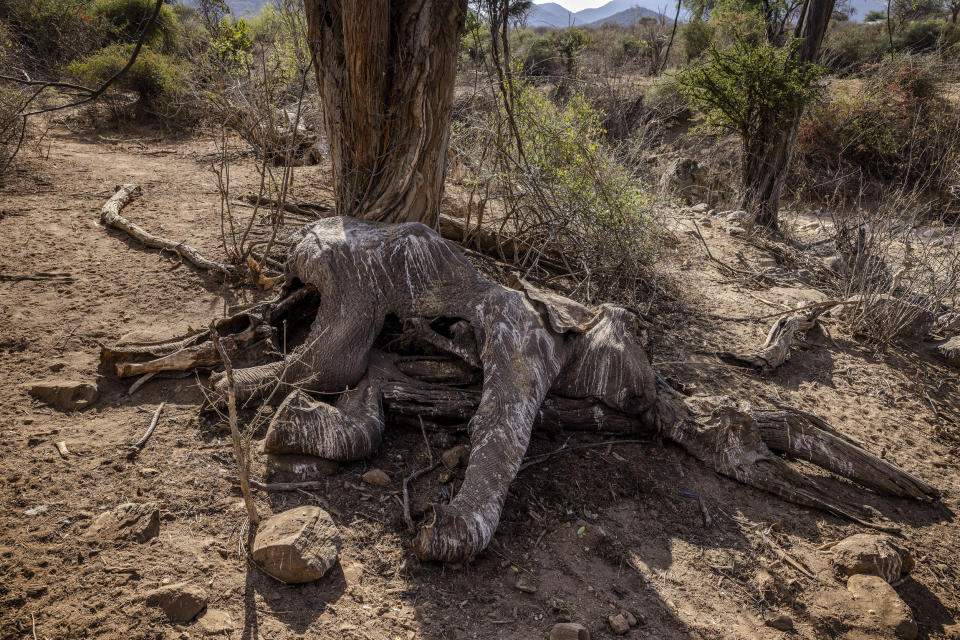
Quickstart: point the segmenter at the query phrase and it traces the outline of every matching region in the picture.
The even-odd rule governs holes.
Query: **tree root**
[[[285,289],[276,299],[217,322],[217,330],[241,352],[256,338],[275,346],[280,321],[289,317],[314,317],[306,340],[281,359],[233,371],[237,402],[254,401],[280,391],[286,396],[268,427],[264,448],[268,454],[304,453],[342,461],[362,459],[376,451],[388,420],[456,427],[467,423],[472,445],[463,485],[450,503],[434,505],[411,545],[420,558],[463,563],[484,549],[495,531],[510,484],[521,466],[534,427],[632,435],[660,435],[675,442],[719,473],[793,501],[873,526],[859,507],[843,503],[824,481],[799,474],[774,452],[802,459],[882,493],[922,500],[936,499],[937,490],[874,455],[817,417],[782,406],[770,411],[753,411],[726,398],[683,398],[660,380],[649,364],[633,314],[609,304],[592,309],[519,280],[512,290],[485,280],[451,244],[423,225],[412,223],[389,225],[331,216],[299,232],[288,258]],[[134,364],[138,373],[163,367],[205,364],[208,335],[198,334],[167,343],[102,351],[122,376]],[[795,332],[813,325],[819,312],[779,322],[755,362],[770,368],[785,360]],[[225,397],[225,376],[214,374],[212,388]],[[310,392],[332,393],[331,404],[314,399]]]

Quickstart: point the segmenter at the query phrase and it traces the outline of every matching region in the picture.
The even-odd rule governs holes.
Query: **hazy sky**
[[[584,9],[599,7],[610,1],[608,0],[537,0],[535,4],[542,4],[549,1],[555,2],[573,13]]]

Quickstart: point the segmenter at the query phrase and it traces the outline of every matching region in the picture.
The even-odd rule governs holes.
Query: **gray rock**
[[[746,235],[746,230],[742,227],[734,225],[728,225],[725,230],[728,234],[735,237],[740,237]]]
[[[186,622],[192,619],[206,607],[207,598],[202,589],[187,582],[183,582],[162,587],[147,594],[146,601],[148,605],[160,606],[172,622]]]
[[[732,224],[739,225],[748,221],[749,219],[749,214],[743,210],[732,210],[721,212],[720,215],[724,217],[727,222]]]
[[[794,628],[793,620],[789,615],[783,614],[773,615],[765,619],[764,624],[769,627],[785,632],[792,631]]]
[[[890,630],[901,640],[914,640],[918,633],[918,628],[909,607],[889,584],[878,576],[858,574],[850,577],[846,586],[857,602],[867,615],[866,620],[881,629]]]
[[[252,549],[253,559],[272,576],[287,583],[303,583],[319,579],[337,562],[341,541],[338,530],[327,512],[315,506],[300,506],[273,516],[260,523]]]
[[[840,574],[848,576],[859,574],[867,574],[879,576],[888,582],[893,582],[913,569],[914,561],[910,553],[898,545],[892,537],[886,535],[856,534],[839,542],[830,549],[832,563]]]
[[[76,380],[53,380],[51,381],[37,381],[26,385],[30,395],[58,409],[66,411],[82,410],[90,406],[98,398],[98,391],[96,386],[90,383]]]
[[[695,214],[700,214],[707,213],[709,209],[709,205],[707,203],[701,202],[690,207],[690,211]]]
[[[109,511],[100,514],[93,522],[85,534],[86,539],[97,540],[130,540],[142,543],[156,537],[159,533],[160,521],[158,504],[150,502],[141,504],[133,503],[122,504]]]
[[[208,608],[204,614],[198,618],[197,623],[200,628],[208,635],[214,635],[229,634],[234,628],[234,624],[231,616],[229,612],[224,610]]]

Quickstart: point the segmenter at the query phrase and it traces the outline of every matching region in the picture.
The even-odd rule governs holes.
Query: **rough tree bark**
[[[459,40],[466,13],[466,0],[306,0],[308,35],[315,63],[329,144],[338,214],[380,221],[419,221],[435,229],[444,180]]]
[[[637,336],[637,318],[621,307],[605,305],[592,309],[519,280],[515,290],[485,280],[450,242],[420,223],[386,224],[334,216],[301,230],[288,257],[285,289],[276,300],[217,323],[225,344],[249,344],[252,334],[275,342],[281,320],[309,313],[313,318],[309,335],[299,347],[280,360],[234,371],[235,394],[239,402],[258,401],[278,387],[287,394],[268,427],[263,450],[270,454],[307,454],[339,461],[359,460],[375,452],[389,417],[415,416],[437,423],[467,423],[472,445],[464,482],[451,503],[436,505],[412,543],[421,558],[461,563],[485,549],[495,530],[511,483],[519,469],[535,424],[624,433],[662,434],[721,473],[791,500],[865,522],[868,516],[853,505],[842,503],[826,482],[799,474],[773,451],[804,459],[883,493],[926,500],[936,497],[935,489],[873,455],[819,419],[794,410],[755,412],[726,398],[683,398],[658,379]],[[159,362],[181,361],[185,368],[207,363],[176,356],[204,349],[206,334],[164,344],[133,347],[126,354],[106,348],[102,357],[123,373],[126,358],[154,357]],[[312,391],[341,394],[332,404],[313,399]],[[224,374],[213,374],[213,387],[225,397],[227,389]],[[404,357],[404,351],[432,354],[440,359]],[[386,335],[398,325],[400,335]]]
[[[741,199],[741,207],[754,214],[756,223],[774,229],[777,225],[781,192],[794,152],[797,130],[803,109],[797,109],[792,113],[771,115],[768,135],[760,136],[754,143],[743,147],[742,182],[745,187]],[[795,55],[800,63],[814,64],[818,58],[821,44],[834,10],[834,0],[807,0],[803,7],[795,29],[794,37],[802,41]]]

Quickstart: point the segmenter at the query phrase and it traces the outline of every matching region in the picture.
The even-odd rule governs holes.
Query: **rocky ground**
[[[326,511],[341,540],[338,559],[322,579],[302,585],[282,585],[247,562],[246,531],[228,429],[198,418],[203,379],[159,378],[138,389],[97,371],[99,346],[130,334],[163,337],[206,326],[228,306],[267,296],[256,288],[231,286],[97,224],[99,210],[119,182],[136,182],[144,189],[124,215],[155,233],[187,241],[209,256],[221,259],[219,200],[210,168],[215,149],[201,140],[164,138],[148,130],[106,139],[54,130],[47,160],[28,159],[0,191],[0,412],[0,638],[521,638],[546,637],[559,622],[558,638],[577,637],[580,624],[595,638],[960,637],[960,532],[955,521],[960,485],[960,374],[918,334],[882,352],[846,334],[840,322],[828,319],[808,336],[787,365],[765,377],[718,362],[713,353],[748,349],[762,342],[771,320],[743,320],[824,297],[800,273],[805,268],[749,240],[726,215],[703,208],[664,210],[664,247],[657,267],[660,292],[645,315],[652,327],[651,359],[660,371],[690,392],[733,395],[761,404],[768,395],[817,414],[943,492],[943,500],[933,506],[881,497],[837,480],[837,492],[856,497],[902,530],[902,536],[883,537],[857,524],[786,502],[718,476],[672,445],[650,442],[579,449],[524,470],[514,484],[494,542],[474,563],[460,567],[422,565],[407,551],[400,482],[432,456],[469,443],[464,435],[392,427],[373,460],[321,467],[319,489],[255,495],[261,513],[277,513],[300,505]],[[464,469],[453,453],[450,463],[414,483],[414,512],[454,491]],[[297,168],[294,192],[308,201],[329,198],[321,167]],[[532,454],[596,440],[583,435],[536,435]],[[237,193],[256,184],[251,160],[240,160],[232,171]],[[803,213],[795,227],[812,238],[826,232],[826,222]],[[136,456],[127,445],[143,435],[162,402],[156,431]],[[760,278],[731,274],[717,262],[768,274]],[[253,476],[264,478],[265,462],[258,454]]]

